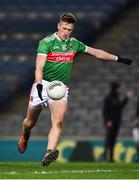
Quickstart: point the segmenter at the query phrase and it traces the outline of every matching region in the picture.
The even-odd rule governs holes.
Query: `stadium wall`
[[[104,150],[104,143],[102,140],[96,139],[97,140],[90,141],[86,141],[64,140],[60,143],[58,148],[60,151],[60,155],[58,159],[59,162],[66,162],[70,161],[75,162],[100,162],[104,160],[103,152]],[[21,161],[25,162],[36,161],[40,161],[40,163],[42,159],[44,154],[44,150],[45,150],[47,145],[47,141],[45,140],[33,140],[29,142],[27,151],[23,154],[18,153],[17,143],[19,143],[15,140],[0,140],[0,148],[1,146],[0,155],[0,160],[1,162],[6,161]],[[115,161],[120,162],[124,162],[128,163],[134,161],[136,157],[136,152],[135,150],[133,141],[129,140],[124,140],[120,141],[117,141],[117,143],[115,147],[115,155],[114,157]]]

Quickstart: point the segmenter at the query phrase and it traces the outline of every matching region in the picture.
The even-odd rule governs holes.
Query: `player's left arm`
[[[132,61],[133,63],[132,59],[128,58],[126,58],[114,55],[100,49],[93,48],[91,47],[87,47],[86,52],[87,53],[92,56],[96,57],[98,59],[110,61],[115,61],[119,63],[123,63],[129,65],[131,65]]]

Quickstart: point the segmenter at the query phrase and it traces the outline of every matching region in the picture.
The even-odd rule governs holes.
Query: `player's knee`
[[[56,122],[58,123],[56,124],[58,129],[62,129],[63,123],[62,121],[58,121],[60,122]]]
[[[33,122],[27,119],[26,118],[23,122],[23,126],[25,126],[29,128],[33,126]]]

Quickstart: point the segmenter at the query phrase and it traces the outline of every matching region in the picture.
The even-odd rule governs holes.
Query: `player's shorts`
[[[50,104],[56,101],[54,100],[52,100],[52,99],[48,97],[47,92],[47,88],[50,83],[51,82],[45,81],[47,80],[42,80],[43,89],[42,92],[42,96],[43,100],[41,100],[38,96],[38,92],[36,87],[37,83],[35,82],[32,86],[31,92],[30,95],[29,106],[32,107],[46,107]],[[63,99],[67,101],[68,95],[68,90],[69,88],[67,87],[65,96],[61,99]]]
[[[134,127],[133,130],[132,134],[133,133],[134,142],[139,143],[139,127]]]

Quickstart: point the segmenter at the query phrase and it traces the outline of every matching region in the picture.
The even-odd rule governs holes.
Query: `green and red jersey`
[[[72,68],[73,60],[74,57],[77,52],[85,52],[87,48],[87,46],[83,43],[74,38],[69,38],[64,41],[62,41],[55,33],[43,39],[39,42],[39,45],[37,51],[38,55],[42,55],[46,56],[46,62],[43,69],[43,79],[50,82],[56,80],[62,81],[64,84],[68,84],[70,80],[71,72]]]

